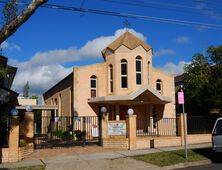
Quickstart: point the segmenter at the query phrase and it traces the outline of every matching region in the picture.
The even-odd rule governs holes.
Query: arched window
[[[136,59],[136,83],[137,85],[141,85],[142,83],[142,58],[139,56],[137,56]]]
[[[159,78],[156,82],[156,89],[161,95],[162,93],[162,82]]]
[[[127,72],[127,60],[123,59],[121,61],[121,87],[123,88],[127,88],[128,87]]]
[[[111,63],[109,66],[109,92],[112,93],[113,93],[113,67]]]
[[[90,83],[91,93],[91,97],[96,97],[97,95],[96,96],[97,92],[97,77],[94,75],[90,77]]]

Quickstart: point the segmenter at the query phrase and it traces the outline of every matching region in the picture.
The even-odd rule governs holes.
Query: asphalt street
[[[222,170],[222,163],[218,164],[216,164],[204,165],[195,167],[191,167],[182,169],[179,170]]]

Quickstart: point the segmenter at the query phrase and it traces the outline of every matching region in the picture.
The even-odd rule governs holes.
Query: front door
[[[119,114],[120,120],[126,120],[127,111],[129,108],[129,106],[124,105],[120,105],[119,110]]]

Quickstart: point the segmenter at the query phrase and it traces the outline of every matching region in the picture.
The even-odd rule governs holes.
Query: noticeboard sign
[[[116,136],[121,135],[126,135],[126,123],[124,122],[108,122],[108,135],[118,135]]]

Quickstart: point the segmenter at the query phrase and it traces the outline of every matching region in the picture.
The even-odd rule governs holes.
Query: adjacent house
[[[127,31],[102,50],[102,56],[105,62],[78,67],[74,67],[72,73],[66,77],[43,94],[45,105],[57,105],[59,109],[54,114],[57,116],[94,116],[100,114],[100,107],[105,106],[108,110],[110,120],[125,120],[125,117],[129,108],[133,109],[138,118],[146,120],[148,118],[152,117],[156,119],[161,119],[165,117],[171,118],[175,118],[175,99],[174,76],[153,66],[153,51],[152,47],[131,33]],[[45,115],[50,113],[44,112]]]
[[[5,76],[0,77],[0,137],[0,146],[5,145],[7,145],[7,122],[8,116],[12,108],[13,109],[17,103],[17,99],[18,93],[12,90],[11,89],[12,84],[17,70],[17,68],[9,65],[7,64],[8,60],[6,57],[2,56],[0,56],[0,68],[6,70],[6,72]]]

